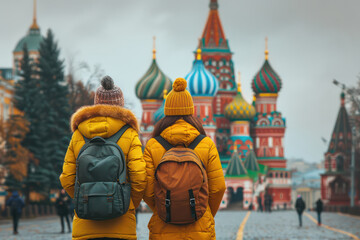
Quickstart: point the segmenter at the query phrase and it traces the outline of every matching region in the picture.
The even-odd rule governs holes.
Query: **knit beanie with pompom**
[[[96,91],[94,100],[94,104],[102,104],[115,105],[124,106],[124,99],[123,94],[120,88],[114,85],[114,83],[113,79],[109,76],[104,76],[101,81],[101,85]]]
[[[183,78],[178,78],[174,81],[173,86],[173,88],[167,96],[165,103],[164,112],[166,116],[191,115],[195,114],[194,113],[194,109],[193,100],[191,95],[186,89],[187,85],[187,81]]]

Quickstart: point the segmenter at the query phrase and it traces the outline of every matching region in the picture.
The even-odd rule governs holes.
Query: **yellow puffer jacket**
[[[71,126],[74,132],[65,157],[62,173],[60,179],[62,186],[73,199],[74,195],[74,188],[76,172],[76,159],[80,150],[85,143],[83,136],[90,138],[97,136],[107,138],[113,135],[122,127],[126,124],[132,126],[123,135],[117,143],[123,151],[126,158],[128,179],[131,183],[131,200],[128,212],[122,216],[114,219],[100,221],[80,219],[75,213],[73,224],[73,239],[77,240],[106,237],[108,238],[137,239],[136,234],[136,229],[135,208],[139,205],[146,187],[146,164],[143,158],[141,143],[138,137],[138,128],[137,121],[134,115],[128,110],[118,106],[108,105],[97,105],[80,108],[72,117]]]
[[[148,225],[150,232],[150,240],[156,240],[160,239],[169,240],[177,240],[184,239],[189,240],[216,239],[214,217],[218,209],[225,191],[225,181],[217,149],[214,143],[210,138],[206,137],[199,144],[195,149],[195,151],[203,162],[205,166],[208,178],[209,194],[208,208],[202,218],[194,223],[187,225],[176,225],[168,224],[161,220],[157,214],[154,197],[154,172],[162,157],[165,153],[165,149],[154,139],[150,139],[147,144],[144,154],[144,158],[146,162],[147,178],[148,184],[144,196],[145,201],[154,212]],[[188,145],[200,134],[193,126],[181,119],[173,125],[164,130],[160,135],[173,145],[181,143]]]

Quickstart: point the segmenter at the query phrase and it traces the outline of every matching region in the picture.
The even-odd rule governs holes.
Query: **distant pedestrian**
[[[18,227],[18,223],[21,216],[22,210],[22,209],[25,205],[23,200],[19,195],[17,191],[13,191],[12,196],[7,200],[6,205],[6,206],[10,207],[11,214],[13,219],[13,234],[18,234],[18,230],[17,232]]]
[[[298,197],[295,204],[295,207],[298,214],[299,220],[299,226],[302,227],[302,216],[304,209],[305,211],[306,205],[301,196],[302,195],[298,195]]]
[[[56,201],[56,205],[57,213],[60,217],[61,223],[61,233],[64,233],[64,218],[65,218],[68,228],[68,232],[71,232],[71,228],[69,218],[69,202],[70,198],[67,195],[64,189],[63,188],[60,192],[58,197]]]
[[[249,210],[252,211],[254,207],[252,201],[249,206]]]
[[[271,212],[272,198],[270,194],[268,193],[266,193],[264,197],[265,212],[269,212],[269,213]]]
[[[321,213],[323,210],[323,203],[321,199],[319,198],[316,203],[316,208],[318,219],[318,224],[320,227],[321,223]]]
[[[74,200],[70,198],[69,203],[69,213],[70,219],[72,222],[74,215],[74,210],[75,206],[74,204]]]
[[[262,200],[261,196],[259,196],[257,197],[258,207],[258,211],[263,212],[263,209]]]

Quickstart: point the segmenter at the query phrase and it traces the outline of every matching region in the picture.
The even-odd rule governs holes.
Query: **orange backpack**
[[[205,136],[200,134],[188,147],[180,146],[173,146],[160,136],[154,138],[165,148],[166,152],[155,170],[155,180],[154,189],[155,201],[157,212],[160,218],[167,223],[176,224],[189,224],[194,222],[201,218],[205,212],[208,204],[208,182],[205,167],[203,163],[194,150]]]

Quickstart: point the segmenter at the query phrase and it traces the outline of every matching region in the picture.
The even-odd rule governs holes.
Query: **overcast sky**
[[[329,140],[340,104],[340,89],[331,84],[333,77],[350,86],[355,85],[360,71],[360,33],[359,29],[360,17],[360,1],[356,0],[339,1],[335,0],[259,0],[255,1],[241,0],[219,0],[219,10],[224,30],[232,51],[235,71],[241,71],[243,90],[243,94],[248,101],[252,100],[251,80],[263,64],[264,58],[264,37],[269,36],[269,61],[284,83],[278,98],[278,109],[286,119],[285,152],[287,158],[302,158],[311,162],[320,162],[327,147],[321,140],[321,136]],[[183,77],[190,71],[194,57],[193,52],[202,33],[209,11],[209,0],[100,0],[38,0],[38,23],[44,36],[47,29],[52,28],[61,49],[62,57],[67,61],[74,56],[78,62],[85,61],[92,66],[100,63],[106,74],[113,77],[117,85],[122,88],[127,100],[134,103],[136,116],[141,117],[140,101],[135,97],[134,86],[150,65],[152,54],[152,36],[157,36],[157,61],[162,71],[172,79]],[[12,67],[12,52],[17,43],[26,33],[32,21],[32,0],[0,0],[0,67]]]

